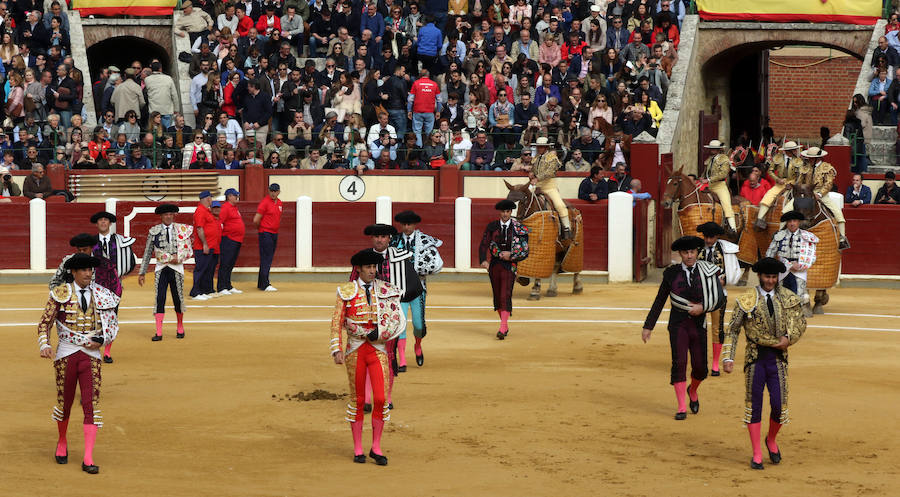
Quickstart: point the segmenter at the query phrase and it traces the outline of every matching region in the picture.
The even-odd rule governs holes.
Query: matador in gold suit
[[[769,174],[773,182],[773,186],[765,194],[760,202],[758,215],[755,224],[757,229],[766,230],[768,226],[764,218],[780,194],[786,189],[790,189],[797,179],[798,173],[804,162],[799,155],[800,145],[792,141],[786,141],[780,149],[780,153],[775,154],[770,162]]]
[[[724,348],[724,371],[732,373],[739,334],[743,327],[747,340],[744,369],[745,375],[745,405],[743,422],[747,425],[753,449],[752,469],[763,469],[760,437],[763,395],[765,388],[769,391],[771,412],[766,444],[772,464],[778,464],[781,460],[781,454],[775,439],[780,427],[789,421],[787,372],[788,358],[788,348],[796,343],[805,331],[806,323],[799,298],[794,293],[778,284],[778,275],[785,270],[784,264],[776,259],[767,257],[754,264],[753,270],[759,274],[760,285],[737,298],[727,330]]]
[[[705,169],[703,173],[703,181],[708,183],[708,189],[718,197],[723,209],[723,214],[726,220],[726,231],[732,233],[736,233],[737,227],[731,201],[731,193],[727,186],[727,182],[731,168],[731,161],[728,156],[724,153],[724,144],[718,140],[713,140],[703,148],[715,150],[715,154],[708,159],[705,164]]]
[[[537,142],[530,144],[537,148],[537,156],[531,169],[530,176],[537,180],[536,186],[551,200],[558,215],[563,228],[563,238],[572,238],[571,226],[568,213],[568,209],[559,192],[555,179],[556,171],[562,167],[562,163],[557,156],[555,151],[549,149],[549,140],[545,137],[538,137]]]
[[[806,164],[800,168],[796,184],[809,184],[813,186],[813,191],[818,199],[832,215],[840,233],[840,250],[846,249],[850,247],[845,231],[845,219],[840,206],[833,201],[828,194],[832,191],[833,186],[837,173],[834,167],[822,159],[829,153],[817,147],[812,147],[799,154],[808,160]],[[793,198],[785,204],[783,211],[790,212],[793,208]]]

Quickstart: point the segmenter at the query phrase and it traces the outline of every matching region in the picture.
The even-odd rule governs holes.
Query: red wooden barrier
[[[3,234],[3,254],[0,258],[0,269],[30,269],[30,205],[26,202],[15,202],[13,203],[0,204],[0,215],[4,221]]]
[[[607,224],[608,210],[608,202],[605,200],[594,203],[577,200],[566,200],[572,205],[578,208],[582,212],[583,224],[585,233],[584,270],[606,271],[608,267],[608,250],[607,246],[608,236]],[[493,208],[497,200],[480,200],[472,202],[472,267],[479,267],[479,257],[478,250],[485,228],[490,221],[498,218],[497,211]]]
[[[440,255],[444,262],[444,267],[450,268],[455,267],[455,202],[425,203],[403,203],[395,202],[392,206],[393,215],[405,210],[412,210],[422,217],[422,223],[418,226],[423,232],[442,240],[443,244],[439,249]],[[393,222],[394,226],[400,229],[399,223]]]
[[[847,236],[851,241],[851,248],[842,252],[842,274],[900,275],[900,258],[895,257],[900,239],[900,206],[874,205],[866,205],[855,208],[845,208],[843,212],[846,219]]]
[[[672,241],[672,224],[673,220],[671,208],[667,209],[663,208],[661,204],[668,176],[673,167],[673,157],[671,153],[661,155],[660,166],[658,172],[658,189],[653,196],[657,205],[655,248],[655,263],[657,267],[667,267],[671,262],[671,252],[670,248]]]
[[[57,268],[63,257],[74,252],[68,241],[75,235],[80,233],[97,234],[96,225],[90,223],[90,217],[95,213],[105,209],[105,205],[101,203],[86,203],[82,204],[76,203],[46,203],[47,215],[47,244],[46,249],[48,270]]]
[[[850,161],[851,155],[851,151],[850,146],[826,146],[825,149],[829,154],[825,160],[829,162],[836,169],[837,173],[834,183],[841,194],[844,194],[852,182],[852,174],[850,170],[851,165]]]
[[[635,202],[633,224],[634,234],[633,267],[634,281],[640,282],[646,279],[648,266],[650,260],[647,249],[648,239],[648,211],[653,208],[653,200],[639,200]]]
[[[314,267],[340,267],[349,266],[351,256],[361,249],[371,247],[371,240],[362,233],[366,226],[375,222],[375,204],[371,202],[362,203],[336,202],[313,202],[313,226],[312,231],[313,249],[312,258]]]

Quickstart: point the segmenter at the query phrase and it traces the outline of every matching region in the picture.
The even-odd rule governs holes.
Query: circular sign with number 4
[[[354,175],[349,175],[344,177],[343,177],[339,185],[339,192],[343,199],[353,202],[362,198],[365,192],[365,184],[362,178]]]

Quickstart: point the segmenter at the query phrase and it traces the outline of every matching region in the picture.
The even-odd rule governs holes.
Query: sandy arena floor
[[[0,330],[7,340],[0,374],[6,379],[0,400],[0,495],[317,496],[395,495],[402,496],[649,496],[725,495],[896,496],[900,487],[900,432],[897,428],[900,382],[896,374],[900,345],[897,304],[900,291],[877,289],[835,289],[826,316],[814,316],[804,337],[791,351],[791,419],[779,439],[785,461],[762,472],[749,470],[750,445],[741,421],[744,394],[742,374],[707,379],[700,390],[701,412],[680,423],[673,420],[675,399],[668,381],[669,347],[664,323],[659,324],[649,345],[640,343],[640,327],[657,288],[653,285],[588,285],[584,295],[525,302],[526,290],[518,286],[509,339],[495,340],[497,325],[486,276],[480,283],[432,283],[428,300],[429,334],[425,342],[425,366],[417,369],[409,342],[410,368],[395,383],[393,414],[383,441],[389,467],[353,464],[351,435],[343,419],[346,400],[279,401],[275,397],[320,389],[343,395],[348,388],[344,367],[333,365],[327,349],[334,283],[280,283],[279,292],[262,294],[243,282],[246,293],[189,305],[186,340],[175,340],[174,314],[169,313],[163,342],[152,343],[151,292],[129,277],[120,315],[123,327],[113,349],[115,364],[104,365],[101,403],[105,421],[94,456],[102,471],[94,477],[79,470],[83,444],[77,400],[69,433],[70,464],[61,467],[52,461],[57,429],[49,416],[56,397],[51,362],[38,356],[35,326],[46,298],[46,288],[37,285],[1,286]],[[367,415],[364,438],[367,451],[371,433]]]

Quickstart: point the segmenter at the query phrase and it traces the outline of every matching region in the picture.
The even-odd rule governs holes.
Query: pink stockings
[[[761,431],[761,423],[757,422],[758,423],[751,423],[747,425],[753,452],[753,461],[757,463],[762,463],[762,455],[760,435]]]
[[[397,348],[397,363],[399,367],[406,366],[406,356],[405,352],[407,339],[403,338],[399,338]],[[418,345],[418,338],[417,343]]]
[[[687,413],[686,392],[686,382],[677,382],[673,384],[675,391],[678,404],[678,408],[677,412],[682,413]]]
[[[508,331],[508,320],[510,315],[510,311],[498,311],[500,318],[501,322],[499,330],[500,332],[505,333]]]
[[[93,450],[95,445],[98,428],[96,424],[84,424],[83,427],[85,441],[84,448],[84,455],[83,462],[87,465],[94,465],[93,456]],[[68,419],[57,422],[58,426],[59,438],[55,455],[58,456],[67,456],[67,439],[66,435],[68,424]]]
[[[57,421],[59,437],[56,451],[55,456],[67,456],[67,439],[66,435],[68,423],[68,419],[61,421]]]
[[[162,330],[164,315],[164,313],[154,313],[156,324],[156,336],[162,336]],[[177,333],[184,334],[183,317],[183,313],[176,313],[177,321]]]
[[[390,371],[385,371],[377,350],[368,343],[364,343],[355,353],[356,357],[355,374],[356,414],[351,426],[354,442],[354,450],[356,455],[362,454],[362,424],[364,420],[363,402],[366,396],[358,394],[365,390],[368,383],[372,388],[372,422],[373,434],[372,451],[378,455],[382,455],[380,444],[384,425],[384,415],[389,388],[385,388],[385,376],[392,376]]]

